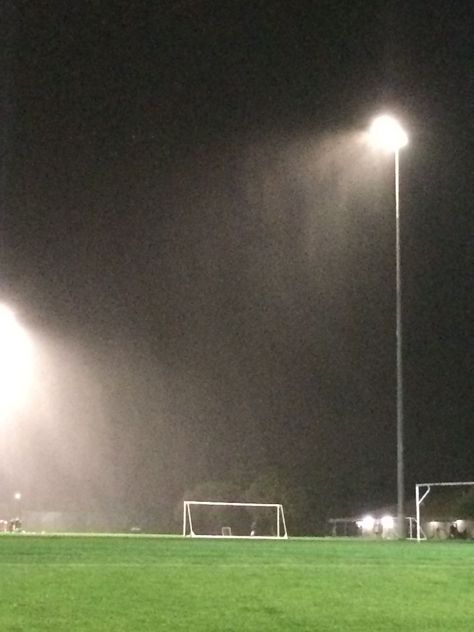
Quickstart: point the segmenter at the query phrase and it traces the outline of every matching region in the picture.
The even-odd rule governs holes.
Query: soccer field
[[[149,537],[97,537],[1,536],[0,541],[0,628],[1,632],[150,631],[312,631],[381,631],[402,630],[471,632],[474,625],[474,545],[468,542],[411,543],[344,540],[291,539],[287,541],[226,541]]]

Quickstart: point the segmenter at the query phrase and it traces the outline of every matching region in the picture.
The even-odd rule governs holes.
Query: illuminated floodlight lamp
[[[394,528],[395,523],[394,518],[390,515],[386,515],[382,517],[381,522],[383,528],[387,530],[390,530]]]
[[[388,115],[381,115],[374,119],[369,130],[369,137],[372,144],[389,152],[394,153],[408,144],[408,135],[396,119]]]
[[[374,527],[375,523],[375,519],[370,515],[366,515],[368,516],[363,517],[360,523],[361,526],[364,531],[372,531]]]
[[[31,383],[33,364],[33,347],[29,335],[16,318],[12,310],[4,305],[0,304],[0,421],[4,420],[24,403]]]
[[[16,492],[14,495],[14,499],[18,501],[20,501],[22,497],[22,494],[20,492]]]

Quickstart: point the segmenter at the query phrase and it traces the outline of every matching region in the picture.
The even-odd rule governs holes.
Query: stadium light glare
[[[13,311],[7,306],[0,304],[0,421],[4,421],[13,412],[24,403],[32,377],[33,359],[33,348],[31,340],[28,334],[18,321]]]
[[[370,515],[366,515],[368,516],[363,517],[361,521],[361,525],[364,531],[372,531],[374,527],[375,523],[375,519]]]
[[[408,135],[396,119],[388,115],[382,115],[375,118],[372,123],[369,131],[369,135],[372,143],[375,147],[381,148],[392,154],[408,144]]]
[[[382,517],[381,522],[383,528],[389,530],[394,528],[395,523],[394,519],[391,515],[387,515]]]

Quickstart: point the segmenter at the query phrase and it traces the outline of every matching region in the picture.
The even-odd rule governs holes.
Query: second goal
[[[207,538],[249,538],[272,539],[287,539],[288,535],[283,507],[281,503],[258,503],[184,500],[183,505],[183,536]]]

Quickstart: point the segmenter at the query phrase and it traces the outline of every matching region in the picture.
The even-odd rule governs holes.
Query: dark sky
[[[51,406],[49,425],[23,419],[18,441],[23,454],[20,481],[38,506],[99,496],[145,513],[160,499],[171,507],[193,483],[224,477],[247,481],[271,467],[294,487],[331,490],[325,502],[341,512],[358,503],[395,501],[395,324],[393,166],[389,157],[372,154],[355,140],[374,114],[386,109],[400,116],[411,138],[401,157],[401,190],[407,493],[415,481],[472,479],[473,131],[473,10],[470,1],[388,2],[190,0],[158,2],[2,2],[1,223],[1,290],[4,301],[15,306],[25,324],[53,349],[63,404]]]

